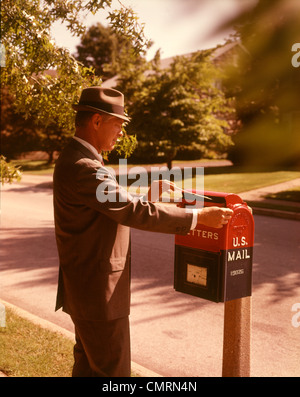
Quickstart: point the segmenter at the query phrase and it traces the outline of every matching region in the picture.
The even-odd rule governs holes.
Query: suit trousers
[[[74,347],[74,364],[72,374],[73,377],[130,377],[131,371],[130,342],[129,317],[125,317],[110,321],[99,321],[81,320],[71,317],[75,327],[75,337],[76,343]]]

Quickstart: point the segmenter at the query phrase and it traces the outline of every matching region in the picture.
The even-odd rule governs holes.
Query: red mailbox
[[[216,302],[223,302],[252,295],[252,265],[254,238],[254,222],[252,214],[247,205],[238,195],[225,193],[205,191],[204,206],[218,206],[233,209],[233,215],[229,223],[220,229],[207,227],[199,224],[187,236],[175,235],[175,261],[174,284],[175,290]],[[179,205],[184,207],[188,204],[184,200]]]

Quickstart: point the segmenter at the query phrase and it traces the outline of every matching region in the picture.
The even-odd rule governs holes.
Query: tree
[[[20,155],[25,152],[36,151],[44,151],[49,155],[48,160],[49,164],[54,163],[54,152],[58,152],[66,145],[68,138],[68,134],[53,123],[45,127],[38,124],[32,116],[26,118],[21,114],[16,111],[13,96],[5,89],[1,89],[1,151],[8,160],[17,158]]]
[[[28,151],[38,150],[37,146],[38,142],[36,131],[34,126],[34,122],[31,117],[26,119],[15,111],[13,96],[9,94],[7,88],[2,88],[1,91],[1,152],[8,161],[15,158],[22,153]]]
[[[73,134],[74,112],[70,105],[78,100],[82,89],[92,85],[101,84],[101,76],[96,76],[93,69],[85,67],[72,56],[67,49],[57,47],[53,41],[50,32],[50,28],[55,21],[64,21],[72,34],[79,35],[83,33],[85,28],[80,18],[90,12],[94,13],[100,9],[106,9],[108,13],[108,19],[117,35],[121,35],[132,43],[136,53],[141,53],[148,44],[143,34],[143,27],[138,24],[136,15],[131,8],[122,6],[117,10],[111,11],[111,0],[80,0],[72,1],[50,0],[7,0],[1,4],[1,39],[5,49],[6,59],[5,67],[1,67],[1,88],[7,87],[14,98],[15,109],[26,118],[32,117],[37,126],[50,129],[55,124],[61,135],[69,137]],[[48,69],[56,70],[55,74],[46,73]],[[125,137],[124,143],[128,144]]]
[[[150,65],[142,64],[138,74],[134,69],[131,74],[126,70],[125,74],[120,76],[119,84],[121,89],[125,92],[131,121],[128,126],[128,131],[137,135],[138,143],[137,151],[140,155],[154,158],[160,155],[167,162],[169,169],[178,151],[197,147],[199,157],[209,150],[219,153],[226,151],[231,144],[231,138],[223,132],[228,126],[225,117],[226,113],[232,111],[226,103],[223,93],[217,86],[216,82],[219,77],[218,70],[212,64],[209,57],[210,52],[198,52],[189,57],[176,57],[170,67],[165,70],[160,69],[158,57],[152,64],[153,72],[144,73]]]
[[[118,74],[123,63],[122,59],[126,54],[127,62],[130,53],[134,51],[134,48],[131,42],[115,34],[110,26],[105,27],[100,23],[91,26],[81,37],[81,42],[77,47],[77,54],[75,54],[75,58],[84,65],[88,67],[92,67],[95,71],[96,75],[101,76],[104,81]]]

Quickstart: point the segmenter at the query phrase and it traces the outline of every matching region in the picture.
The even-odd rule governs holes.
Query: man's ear
[[[101,123],[102,119],[102,117],[99,113],[95,113],[92,117],[92,121],[93,125],[97,128]]]

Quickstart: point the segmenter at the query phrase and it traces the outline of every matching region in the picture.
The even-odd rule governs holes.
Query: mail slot
[[[198,224],[195,229],[185,236],[175,235],[175,259],[174,286],[175,290],[215,302],[223,302],[252,295],[252,267],[254,236],[254,222],[252,214],[245,202],[237,194],[205,191],[204,207],[211,206],[227,207],[233,210],[233,214],[228,224],[224,225],[221,229],[208,227]],[[183,199],[179,205],[183,207],[192,204]]]

